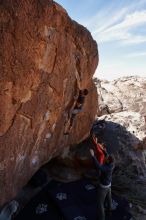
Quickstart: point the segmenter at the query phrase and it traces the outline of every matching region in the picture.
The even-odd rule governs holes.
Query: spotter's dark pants
[[[105,188],[103,188],[99,185],[97,189],[97,198],[98,202],[97,207],[97,212],[98,216],[97,220],[105,220],[105,212],[104,207],[105,201],[107,206],[107,210],[109,210],[110,212],[112,203],[111,194],[111,187]]]

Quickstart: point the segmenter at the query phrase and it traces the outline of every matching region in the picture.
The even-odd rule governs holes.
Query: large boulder
[[[67,146],[78,143],[82,140],[87,137],[97,110],[97,93],[92,78],[98,62],[98,52],[96,43],[87,29],[70,19],[67,13],[62,7],[50,0],[17,0],[13,1],[5,0],[0,0],[0,29],[1,33],[0,40],[0,67],[1,71],[0,78],[0,205],[13,197],[16,193],[42,165],[63,151]],[[65,126],[68,120],[68,116],[73,106],[74,98],[78,93],[80,89],[86,88],[90,91],[85,101],[83,111],[77,115],[73,128],[69,136],[64,136],[64,132]]]

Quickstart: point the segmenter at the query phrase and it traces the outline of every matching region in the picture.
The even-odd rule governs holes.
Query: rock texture
[[[88,134],[97,111],[97,105],[95,104],[97,99],[97,93],[92,78],[98,62],[98,54],[96,42],[92,38],[90,33],[82,26],[71,20],[66,12],[62,7],[50,0],[0,0],[0,66],[1,71],[0,76],[0,204],[1,204],[13,197],[16,193],[42,165],[60,153],[67,146],[78,143],[85,138]],[[63,134],[65,125],[68,120],[68,116],[73,104],[74,96],[78,94],[79,90],[86,88],[89,90],[89,94],[85,101],[83,111],[76,117],[74,125],[70,135],[66,137]]]
[[[139,112],[141,115],[146,116],[146,78],[142,77],[130,76],[132,77],[124,77],[110,82],[110,81],[95,79],[96,84],[99,95],[99,100],[98,98],[100,114],[102,115],[116,112],[127,111]]]
[[[116,160],[116,166],[114,176],[114,180],[113,184],[116,189],[137,204],[141,204],[146,207],[145,201],[146,195],[146,139],[146,83],[146,78],[136,77],[126,77],[110,82],[104,80],[100,80],[96,79],[97,90],[99,95],[98,101],[99,103],[100,117],[97,118],[97,121],[105,119],[105,129],[102,136],[102,141],[105,142],[108,148],[109,152],[114,153]]]

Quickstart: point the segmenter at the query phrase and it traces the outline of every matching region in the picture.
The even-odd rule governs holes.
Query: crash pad
[[[48,193],[49,195],[54,201],[60,210],[65,220],[97,220],[97,211],[98,213],[97,206],[98,199],[97,196],[97,190],[95,186],[91,181],[92,180],[85,179],[69,183],[63,183],[60,185],[51,190],[48,189]],[[112,206],[113,210],[111,216],[106,216],[106,220],[128,220],[132,217],[128,210],[128,202],[123,198],[117,196],[113,194],[112,197]]]
[[[31,199],[29,202],[20,212],[14,219],[17,220],[53,220],[62,220],[61,215],[59,210],[54,203],[50,198],[47,194],[46,196],[46,190],[44,189]]]
[[[91,180],[87,179],[83,179],[78,181],[67,183],[63,183],[56,181],[52,181],[40,192],[34,197],[30,201],[19,214],[14,220],[27,220],[25,219],[34,220],[92,220],[97,220],[97,204],[98,200],[97,195],[97,187],[93,184]],[[112,215],[106,216],[106,220],[130,220],[132,216],[131,215],[128,210],[129,206],[127,200],[121,197],[112,194]]]

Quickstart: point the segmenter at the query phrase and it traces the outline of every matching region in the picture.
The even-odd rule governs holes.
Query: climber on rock
[[[112,174],[114,167],[114,160],[113,156],[109,155],[105,158],[104,163],[103,165],[100,164],[96,157],[93,149],[90,149],[91,156],[92,156],[96,167],[100,172],[99,184],[97,188],[97,197],[98,201],[97,205],[98,219],[101,220],[105,220],[105,216],[104,205],[105,201],[107,205],[107,213],[110,214],[112,209],[112,205],[111,190]]]
[[[79,94],[75,102],[74,108],[72,109],[71,114],[69,120],[67,124],[67,128],[65,130],[64,135],[68,135],[70,132],[72,128],[75,116],[82,111],[85,100],[86,95],[88,94],[88,90],[86,89],[82,90],[81,91],[80,89]]]

